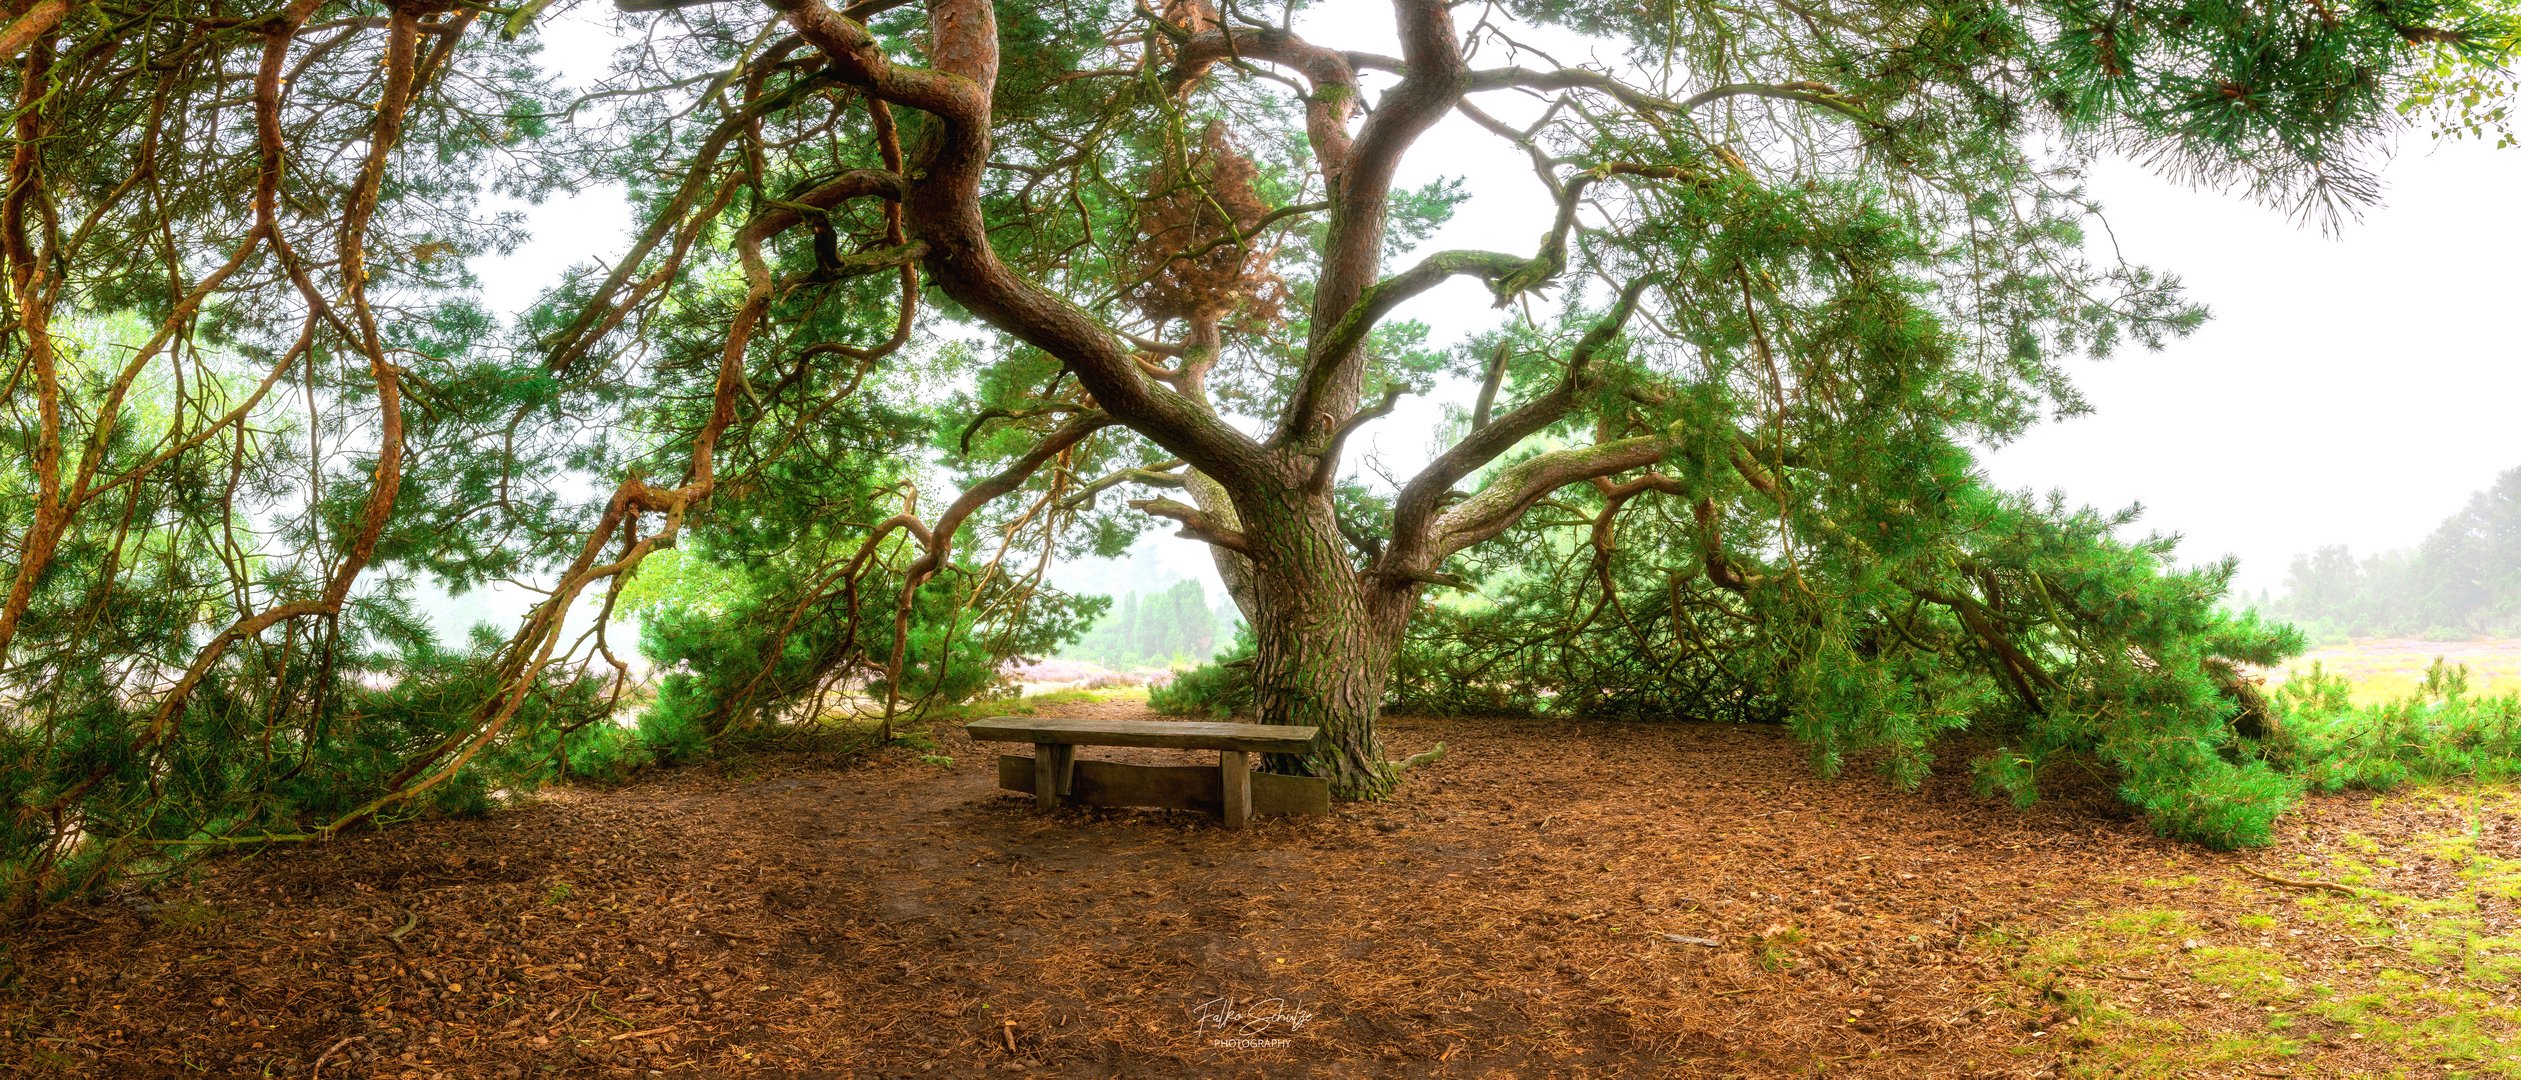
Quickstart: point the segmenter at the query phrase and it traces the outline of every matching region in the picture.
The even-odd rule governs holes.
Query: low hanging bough
[[[1005,657],[1048,650],[1099,610],[1041,584],[1055,555],[1117,548],[1160,520],[1207,544],[1254,631],[1257,718],[1322,729],[1310,753],[1276,762],[1368,798],[1396,783],[1374,732],[1399,664],[1421,685],[1793,716],[1826,759],[1881,749],[1910,777],[1936,733],[1974,722],[2023,733],[1990,782],[2024,791],[2050,756],[2097,751],[2167,828],[2220,838],[2208,808],[2269,802],[2224,733],[2249,696],[2233,665],[2273,657],[2284,636],[2210,615],[2221,576],[2167,571],[2156,548],[2110,541],[2106,522],[1991,495],[1971,479],[1967,448],[2077,406],[2062,358],[2187,331],[2200,317],[2164,277],[2087,256],[2078,170],[2112,149],[2321,216],[2359,205],[2394,104],[2509,50],[2511,21],[2474,2],[2200,10],[2183,4],[1843,5],[1762,13],[1575,3],[1487,9],[1470,25],[1428,0],[1304,16],[1282,5],[992,5],[974,0],[621,2],[617,27],[643,39],[599,85],[569,99],[536,69],[534,36],[591,8],[301,0],[260,10],[157,0],[132,8],[22,3],[0,20],[11,171],[0,204],[0,423],[19,453],[0,461],[1,886],[20,912],[192,850],[486,805],[494,790],[698,750],[733,731],[820,723],[832,698],[873,700],[882,718],[985,688]],[[466,262],[513,239],[474,203],[486,185],[535,196],[607,181],[629,191],[638,222],[504,326],[476,300]],[[1438,126],[1530,164],[1530,250],[1422,250],[1466,195],[1458,182],[1398,183]],[[1407,400],[1460,392],[1418,473],[1361,485],[1350,448]],[[508,581],[541,595],[510,632],[442,643],[415,598]],[[608,630],[626,612],[665,671],[634,732],[613,721],[640,692]],[[1511,602],[1477,619],[1426,601],[1475,584]],[[1490,326],[1461,349],[1434,348],[1417,320]],[[915,494],[947,469],[961,480],[932,520]],[[1983,682],[1931,678],[1935,658],[1960,658]],[[1400,55],[1351,48],[1363,17]],[[1557,64],[1570,35],[1608,63]]]

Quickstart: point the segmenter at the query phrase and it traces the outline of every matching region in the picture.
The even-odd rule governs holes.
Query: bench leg
[[[1251,773],[1246,751],[1221,751],[1222,793],[1222,815],[1225,828],[1242,829],[1251,817]]]
[[[1038,809],[1048,810],[1057,808],[1064,797],[1072,793],[1072,782],[1075,747],[1071,744],[1036,743],[1035,747],[1034,766],[1035,791]]]

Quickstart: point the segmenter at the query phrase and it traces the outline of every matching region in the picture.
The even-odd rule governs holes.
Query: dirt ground
[[[2504,791],[2317,799],[2288,819],[2279,847],[2227,856],[2158,840],[2093,793],[2022,810],[1976,798],[1956,776],[1901,795],[1869,775],[1817,779],[1800,748],[1775,729],[1392,718],[1394,754],[1450,746],[1393,800],[1229,832],[1187,813],[1072,810],[1046,816],[993,784],[995,749],[941,727],[932,750],[894,748],[848,762],[786,754],[655,774],[619,789],[568,789],[480,820],[445,821],[208,864],[189,882],[63,914],[0,958],[5,1064],[36,1075],[533,1076],[543,1075],[1054,1076],[1781,1076],[2320,1075],[2517,1073],[2521,802]]]

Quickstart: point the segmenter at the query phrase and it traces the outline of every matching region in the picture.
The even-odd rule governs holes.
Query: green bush
[[[1153,688],[1149,694],[1149,706],[1162,715],[1203,717],[1215,720],[1250,714],[1254,701],[1251,668],[1258,647],[1248,628],[1238,628],[1236,641],[1207,664],[1177,674],[1169,684]]]
[[[1857,764],[1908,790],[1964,751],[1981,790],[2028,805],[2065,770],[2100,773],[2161,832],[2222,848],[2262,842],[2301,784],[2261,759],[2248,741],[2265,728],[2267,703],[2244,673],[2300,653],[2298,631],[2224,606],[2236,564],[2180,565],[2173,536],[2127,537],[2135,513],[2105,514],[1988,486],[1965,453],[1936,435],[1884,431],[1883,439],[1908,438],[1907,453],[1876,474],[1787,469],[1808,491],[1779,507],[1717,444],[1671,467],[1699,473],[1686,486],[1731,495],[1755,512],[1635,513],[1621,523],[1616,546],[1597,546],[1592,525],[1610,508],[1598,492],[1562,492],[1558,516],[1516,526],[1504,541],[1456,560],[1480,586],[1480,599],[1441,602],[1417,621],[1393,679],[1401,706],[1446,711],[1520,709],[1554,715],[1781,723],[1806,744],[1824,776]]]
[[[706,754],[711,743],[730,733],[772,731],[822,723],[810,707],[862,671],[883,671],[893,664],[893,620],[901,593],[898,579],[869,581],[849,609],[827,580],[823,562],[695,546],[651,561],[625,591],[622,609],[640,620],[642,652],[665,669],[656,700],[641,716],[641,735],[664,760],[687,760]],[[1076,597],[1046,589],[1024,590],[993,574],[978,594],[956,585],[978,575],[970,565],[958,564],[913,596],[900,665],[903,709],[915,717],[929,704],[957,704],[1006,692],[1002,669],[1013,656],[1045,654],[1077,636],[1101,609],[1100,598]],[[856,688],[880,701],[889,690],[880,676]],[[801,606],[814,617],[794,617]]]
[[[2435,660],[2421,686],[2402,698],[2366,705],[2352,703],[2347,682],[2318,665],[2288,680],[2273,694],[2280,728],[2269,749],[2270,757],[2324,792],[2351,789],[2386,791],[2408,783],[2459,780],[2503,780],[2521,777],[2521,694],[2487,698],[2469,696],[2467,668]]]
[[[605,721],[606,679],[546,674],[497,738],[456,764],[471,735],[475,708],[499,682],[495,639],[478,635],[466,650],[445,648],[389,600],[355,605],[345,622],[369,644],[342,650],[337,669],[323,682],[241,678],[223,670],[210,677],[171,718],[168,738],[149,744],[138,737],[154,720],[146,702],[135,707],[102,678],[63,680],[46,706],[52,739],[41,726],[0,725],[0,798],[19,808],[59,803],[63,817],[23,812],[0,816],[0,899],[16,913],[92,891],[131,871],[164,872],[194,854],[267,837],[302,837],[334,826],[400,789],[414,794],[384,803],[371,820],[480,815],[494,808],[501,792],[528,791],[561,778],[618,776],[638,753],[628,732]],[[303,725],[279,726],[271,718],[293,709],[310,713]],[[422,790],[413,781],[452,770]],[[54,831],[66,819],[77,831]]]

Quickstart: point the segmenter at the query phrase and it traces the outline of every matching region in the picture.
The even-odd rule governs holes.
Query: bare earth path
[[[713,1075],[1757,1075],[2020,1076],[2098,1073],[2309,1075],[2504,1067],[2448,1042],[2389,1038],[2335,1002],[2400,972],[2488,996],[2457,1012],[2489,1037],[2513,1031],[2510,983],[2477,973],[2494,952],[2417,956],[2430,922],[2477,888],[2477,860],[2521,859],[2521,832],[2506,796],[2323,799],[2292,819],[2285,847],[2230,857],[2161,842],[2088,797],[2021,811],[1977,799],[1952,778],[1907,796],[1866,775],[1821,781],[1780,731],[1698,725],[1618,726],[1395,718],[1392,752],[1451,746],[1394,801],[1230,833],[1186,814],[1074,811],[1046,817],[994,787],[993,752],[941,729],[942,768],[900,748],[848,763],[772,754],[726,769],[671,770],[618,789],[573,789],[481,820],[426,823],[314,847],[218,861],[191,884],[61,917],[7,954],[0,1001],[7,1064],[34,1075],[235,1075],[354,1076]],[[2333,877],[2356,838],[2420,840],[2455,831],[2472,839],[2467,861],[2377,860],[2362,882],[2437,905],[2422,912],[2375,901],[2371,923],[2346,910],[2354,894],[2266,882],[2245,866],[2298,880]],[[2470,898],[2468,940],[2515,933],[2507,900]],[[2217,959],[2266,953],[2237,976]]]

